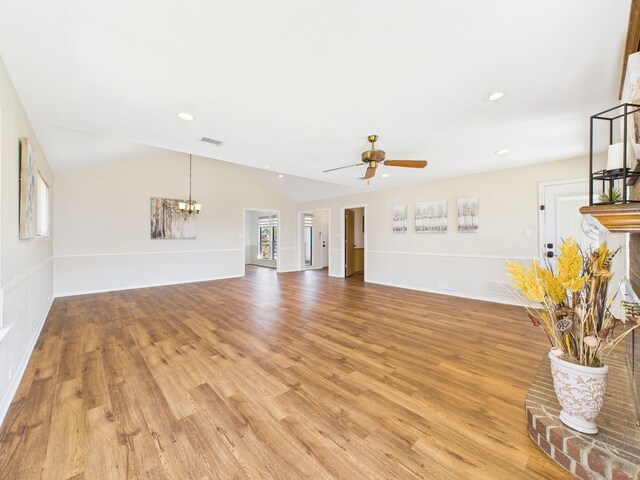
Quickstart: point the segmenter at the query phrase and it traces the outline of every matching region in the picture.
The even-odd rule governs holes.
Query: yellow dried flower
[[[561,254],[558,259],[558,274],[557,278],[562,286],[574,292],[581,290],[587,281],[587,276],[580,276],[583,262],[583,258],[579,250],[578,246],[570,236],[560,247]]]
[[[540,284],[546,293],[555,304],[561,304],[566,298],[566,289],[559,280],[559,279],[553,276],[552,272],[547,269],[543,268],[538,264],[534,263],[533,267],[535,270]]]
[[[609,295],[607,287],[612,275],[612,260],[619,249],[612,252],[603,244],[582,254],[574,241],[570,238],[562,245],[556,275],[549,269],[544,268],[534,260],[529,264],[520,264],[514,261],[507,261],[507,271],[513,282],[516,298],[525,302],[529,317],[534,325],[541,327],[552,346],[561,351],[566,360],[583,366],[601,366],[603,354],[613,349],[625,335],[640,327],[640,316],[631,317],[631,327],[614,339],[611,332],[617,321],[609,310],[613,300]],[[541,303],[537,308],[533,301]]]
[[[534,260],[532,260],[530,267],[523,266],[515,261],[507,261],[507,269],[508,275],[513,281],[513,286],[529,299],[542,303],[545,296],[549,297],[555,304],[561,304],[566,298],[566,290],[558,280],[550,271],[542,267]]]
[[[513,280],[513,287],[521,292],[525,297],[538,302],[542,302],[544,298],[544,291],[537,277],[535,269],[535,261],[532,261],[532,267],[528,268],[515,261],[507,260],[507,268],[508,276]]]

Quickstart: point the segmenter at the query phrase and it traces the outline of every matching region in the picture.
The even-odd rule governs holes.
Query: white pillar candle
[[[607,164],[607,170],[613,170],[622,169],[624,165],[624,152],[623,143],[622,142],[609,145],[608,149]],[[627,150],[627,167],[630,167],[634,158],[632,149],[628,147]]]

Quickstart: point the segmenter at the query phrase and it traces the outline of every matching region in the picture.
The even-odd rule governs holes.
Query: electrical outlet
[[[441,283],[437,283],[437,288],[441,290],[451,290],[451,286],[446,284]]]
[[[10,366],[8,375],[8,379],[11,380],[13,375],[13,366]]]

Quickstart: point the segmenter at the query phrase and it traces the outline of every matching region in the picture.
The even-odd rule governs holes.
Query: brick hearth
[[[582,479],[640,480],[640,428],[635,423],[635,412],[626,365],[622,356],[618,357],[612,355],[607,358],[607,363],[610,367],[607,391],[603,408],[597,420],[600,431],[595,435],[582,434],[567,427],[559,420],[560,407],[554,392],[548,359],[545,355],[525,400],[525,408],[527,415],[529,436],[543,451],[564,468]]]

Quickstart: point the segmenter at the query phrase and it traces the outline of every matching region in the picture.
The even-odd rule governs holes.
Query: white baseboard
[[[475,300],[518,306],[524,306],[520,301],[505,298],[477,295],[470,295],[465,293],[447,290],[421,288],[388,282],[374,281],[366,279],[365,282],[370,283],[387,286],[424,292],[457,297]]]
[[[23,357],[12,379],[8,389],[5,394],[0,403],[0,426],[3,423],[10,406],[21,382],[32,354],[52,305],[55,297],[50,297],[48,304],[40,320],[38,327],[31,340],[27,349],[24,353]]]
[[[155,283],[131,286],[100,289],[85,290],[79,291],[58,293],[54,294],[56,298],[60,298],[69,296],[80,295],[121,291],[164,286],[176,285],[201,282],[239,278],[244,277],[244,272],[242,275],[238,275],[214,277],[198,279],[194,279],[186,281],[162,283]]]

